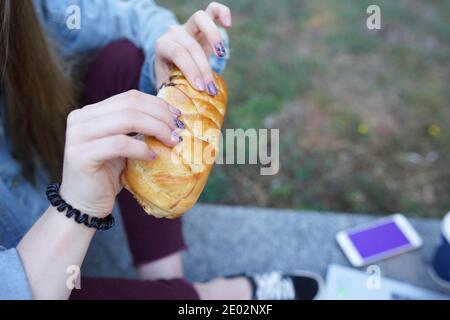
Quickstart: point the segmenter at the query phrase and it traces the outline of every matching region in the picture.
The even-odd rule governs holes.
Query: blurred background
[[[234,13],[234,26],[230,32],[232,57],[225,75],[230,88],[229,114],[226,128],[280,128],[280,174],[270,177],[259,176],[259,166],[217,166],[202,197],[203,202],[326,211],[357,212],[383,214],[398,212],[424,217],[442,217],[450,208],[450,74],[450,1],[398,0],[394,1],[336,0],[311,1],[303,0],[224,0]],[[159,4],[169,8],[183,21],[199,8],[205,8],[210,0],[157,0]],[[381,7],[382,30],[370,32],[366,27],[366,8],[374,3]]]

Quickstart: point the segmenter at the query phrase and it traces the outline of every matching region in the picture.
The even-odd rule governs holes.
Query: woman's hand
[[[180,137],[177,133],[177,123],[181,126],[178,118],[182,113],[158,98],[136,91],[129,91],[93,105],[72,112],[69,116],[67,125],[65,155],[61,194],[68,204],[92,217],[103,218],[110,214],[114,205],[116,196],[122,188],[120,177],[126,163],[125,158],[133,158],[151,162],[155,155],[144,142],[128,136],[131,132],[155,137],[168,146],[174,146],[180,142]],[[51,205],[20,242],[17,248],[21,258],[34,299],[68,299],[71,291],[68,275],[68,268],[81,266],[95,231],[68,219]]]
[[[197,11],[183,26],[172,26],[167,33],[157,40],[156,46],[155,69],[156,79],[158,87],[169,79],[173,64],[178,67],[186,77],[193,87],[200,91],[206,91],[211,95],[217,95],[217,89],[209,62],[209,58],[212,50],[219,57],[225,57],[226,53],[223,39],[215,22],[219,21],[222,26],[226,28],[230,28],[232,24],[231,12],[229,8],[216,2],[212,2],[205,11]]]
[[[159,98],[136,91],[131,91],[113,97],[97,104],[88,106],[82,109],[74,111],[69,115],[67,126],[64,167],[61,194],[66,201],[75,208],[91,216],[103,218],[111,213],[116,196],[122,188],[120,176],[126,165],[126,158],[132,158],[147,161],[154,159],[155,155],[143,141],[127,136],[131,133],[137,133],[155,137],[165,144],[172,147],[178,144],[181,140],[177,130],[181,123],[176,121],[181,114],[179,110],[169,105]]]

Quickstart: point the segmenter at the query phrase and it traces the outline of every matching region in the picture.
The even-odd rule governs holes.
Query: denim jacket
[[[141,74],[140,89],[145,92],[155,93],[154,62],[154,46],[156,39],[166,32],[169,26],[178,23],[171,12],[157,5],[151,0],[131,0],[127,1],[109,0],[33,0],[36,11],[50,39],[54,41],[62,57],[67,58],[82,54],[87,54],[115,40],[126,38],[144,51],[146,58]],[[11,155],[11,146],[4,132],[3,100],[0,96],[0,299],[28,299],[32,297],[19,255],[14,248],[48,206],[45,196],[45,186],[50,182],[45,170],[39,170],[36,177],[37,185],[32,185],[22,177],[20,165]],[[121,259],[124,270],[132,263],[120,218],[115,214],[118,221],[115,231],[97,235],[89,251],[96,251],[92,260],[97,266],[108,257],[114,259],[112,253],[129,257]],[[80,29],[68,29],[67,19],[76,12],[78,8],[80,15]],[[227,58],[223,59],[211,58],[211,65],[218,73],[224,69]],[[35,160],[39,168],[39,159]],[[109,267],[106,262],[105,271]],[[228,41],[225,35],[227,47]]]

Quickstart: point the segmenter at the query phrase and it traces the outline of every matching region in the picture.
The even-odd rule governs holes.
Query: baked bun
[[[128,159],[126,168],[123,174],[122,179],[125,186],[134,196],[148,214],[160,218],[176,218],[181,216],[195,205],[205,186],[219,150],[221,130],[226,112],[227,96],[227,89],[225,81],[218,75],[214,75],[219,94],[213,97],[204,92],[199,92],[192,87],[179,70],[175,70],[170,78],[170,82],[163,85],[158,94],[166,102],[182,111],[180,119],[187,127],[180,134],[184,140],[174,148],[168,147],[152,137],[143,137],[146,143],[157,155],[156,159],[148,162]]]

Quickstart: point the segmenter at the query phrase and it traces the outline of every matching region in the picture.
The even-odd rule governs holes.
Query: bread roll
[[[180,118],[187,128],[180,133],[184,140],[173,149],[168,147],[152,137],[143,137],[149,148],[158,154],[154,161],[140,161],[129,159],[122,177],[124,185],[134,196],[148,214],[160,218],[176,218],[181,216],[194,206],[204,188],[219,150],[220,138],[220,132],[226,112],[227,96],[227,87],[223,79],[218,74],[214,75],[219,94],[213,97],[204,92],[196,91],[183,76],[180,71],[176,69],[170,78],[170,82],[163,85],[157,96],[183,112]]]

